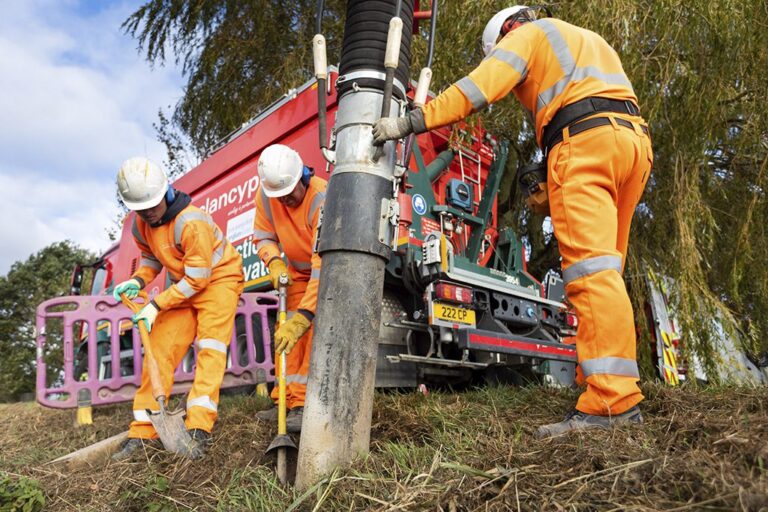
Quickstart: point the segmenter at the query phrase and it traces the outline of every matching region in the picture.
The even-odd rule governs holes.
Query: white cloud
[[[49,178],[18,174],[13,177],[0,173],[0,188],[3,192],[3,199],[0,203],[0,218],[5,219],[0,225],[0,238],[3,248],[0,252],[0,269],[7,271],[11,265],[55,241],[68,239],[76,242],[82,247],[98,253],[110,245],[106,229],[113,225],[119,211],[114,199],[114,189],[110,183],[87,181],[64,183]]]
[[[0,19],[0,205],[2,219],[24,219],[24,227],[3,221],[0,231],[0,274],[7,272],[10,264],[53,242],[68,238],[89,249],[104,250],[109,244],[104,231],[118,210],[114,200],[114,176],[119,165],[126,158],[139,154],[162,162],[166,151],[156,140],[152,124],[159,108],[175,104],[182,95],[181,78],[176,70],[162,67],[152,70],[136,51],[136,41],[122,33],[120,23],[141,4],[140,0],[117,2],[85,2],[53,0],[5,1]]]

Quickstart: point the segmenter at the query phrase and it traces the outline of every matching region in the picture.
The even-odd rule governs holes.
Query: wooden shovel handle
[[[138,328],[141,341],[144,348],[145,368],[148,371],[154,398],[157,399],[161,397],[165,398],[166,391],[163,387],[160,372],[156,360],[152,351],[149,334],[147,330],[145,322],[138,322]],[[126,297],[125,294],[121,294],[121,300],[132,312],[137,313],[149,302],[149,298],[146,292],[140,291],[138,296],[144,300],[143,304],[136,303]]]

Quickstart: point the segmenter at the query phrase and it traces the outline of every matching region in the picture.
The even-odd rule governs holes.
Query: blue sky
[[[13,262],[26,259],[29,255],[56,241],[67,239],[99,253],[110,246],[106,230],[114,225],[119,210],[115,200],[114,176],[121,162],[130,156],[143,155],[162,163],[165,156],[164,147],[157,141],[152,123],[156,121],[158,109],[174,105],[183,94],[181,73],[172,65],[152,68],[137,52],[136,41],[122,33],[119,25],[144,2],[140,0],[0,0],[0,219],[0,275],[5,275]]]

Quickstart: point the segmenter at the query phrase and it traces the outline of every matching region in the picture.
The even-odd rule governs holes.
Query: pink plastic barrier
[[[37,365],[37,400],[43,405],[55,408],[73,408],[77,406],[78,390],[89,389],[93,406],[131,401],[141,382],[142,349],[138,331],[132,328],[129,309],[107,296],[71,296],[48,300],[38,307],[36,319]],[[241,297],[229,350],[227,369],[221,389],[273,381],[270,325],[277,308],[277,295],[260,293],[244,293]],[[196,351],[193,347],[175,372],[174,394],[188,391],[192,384]]]

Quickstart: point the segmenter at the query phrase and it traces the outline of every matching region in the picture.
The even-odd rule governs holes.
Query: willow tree
[[[69,240],[54,243],[29,256],[25,261],[15,261],[6,275],[0,276],[0,351],[3,355],[0,359],[0,402],[15,401],[23,394],[35,392],[36,353],[35,312],[39,304],[45,300],[69,294],[71,273],[76,264],[86,264],[96,259],[95,255],[77,246]],[[45,356],[49,366],[49,376],[62,371],[63,356],[61,344],[49,343],[46,347]],[[49,340],[60,340],[62,325],[52,323],[49,327]]]
[[[167,58],[180,67],[186,79],[185,93],[169,117],[161,112],[157,127],[173,158],[185,147],[186,141],[199,159],[222,138],[291,88],[311,78],[311,40],[315,28],[314,1],[308,0],[283,1],[277,0],[151,0],[141,7],[124,22],[123,29],[137,38],[140,48],[152,64],[164,64]],[[336,33],[341,33],[339,18],[333,15],[326,18],[326,25]],[[329,13],[335,13],[333,2],[329,2]],[[339,43],[331,48],[338,54]]]
[[[632,233],[626,277],[640,312],[646,293],[642,278],[649,269],[674,280],[674,297],[686,343],[706,364],[714,362],[713,338],[716,322],[741,339],[749,352],[768,351],[768,269],[762,259],[768,252],[766,189],[768,153],[768,109],[763,105],[768,93],[768,8],[763,0],[724,1],[692,0],[609,0],[557,3],[554,15],[599,33],[618,51],[638,96],[643,116],[649,121],[655,154],[655,169],[638,210]],[[198,156],[203,156],[218,140],[282,94],[311,77],[311,38],[315,31],[315,1],[150,0],[123,23],[151,63],[163,64],[168,50],[187,78],[186,92],[168,119],[160,123],[160,136],[176,153],[179,140],[187,139]],[[532,268],[539,273],[557,263],[556,243],[542,217],[532,217],[522,206],[514,178],[516,165],[538,158],[532,131],[516,101],[509,97],[473,119],[499,136],[511,140],[517,157],[511,160],[499,192],[503,223],[513,226],[532,245]],[[482,59],[479,38],[487,18],[510,3],[496,0],[441,1],[435,53],[433,90],[440,90],[470,71]],[[338,61],[344,6],[340,0],[327,2],[322,28],[329,41],[330,62]],[[426,53],[425,38],[417,38],[412,69],[419,69]]]

